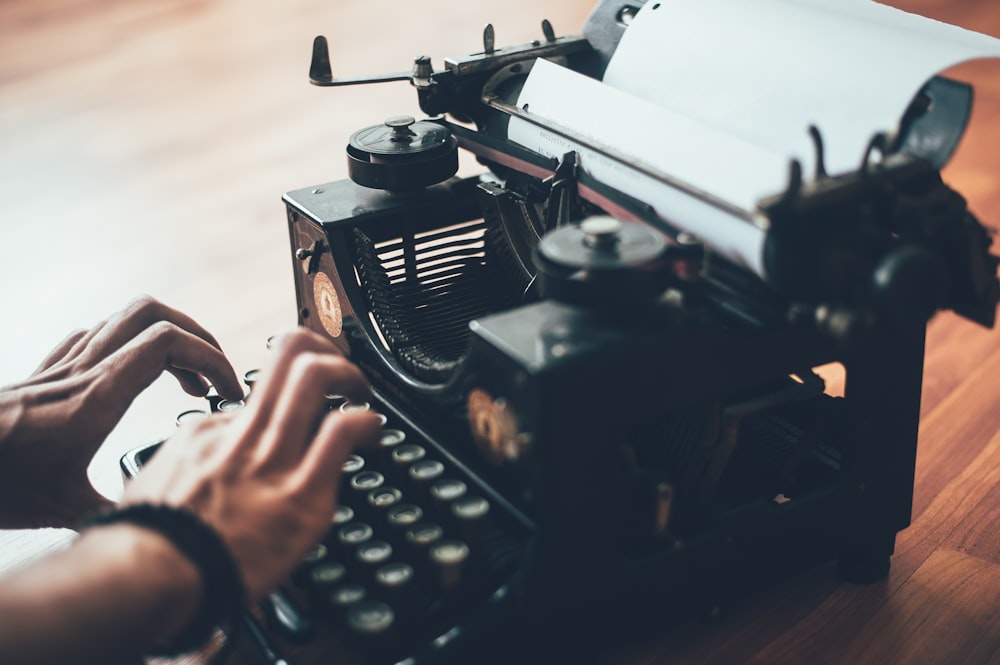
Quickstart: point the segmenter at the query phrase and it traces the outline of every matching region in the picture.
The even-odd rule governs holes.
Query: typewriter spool
[[[362,129],[352,135],[346,150],[350,177],[356,183],[365,187],[395,191],[421,188],[444,181],[456,173],[458,167],[457,142],[447,129],[437,124],[424,121],[418,122],[411,116],[400,115],[388,118],[383,124]]]

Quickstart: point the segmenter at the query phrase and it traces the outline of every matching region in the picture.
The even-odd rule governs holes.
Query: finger
[[[184,313],[172,308],[149,296],[142,296],[134,300],[122,310],[112,316],[96,331],[86,349],[85,357],[91,367],[110,355],[151,326],[159,322],[168,322],[198,337],[221,351],[221,347],[215,338],[199,324]]]
[[[174,367],[167,367],[167,371],[175,377],[184,391],[191,395],[198,397],[202,397],[207,394],[209,386],[208,382],[198,373],[187,370]]]
[[[338,487],[339,479],[343,464],[351,453],[356,449],[374,445],[381,433],[380,421],[372,413],[355,413],[351,414],[333,413],[326,417],[319,429],[311,445],[306,452],[296,473],[302,475],[299,479],[304,486],[313,490]]]
[[[274,353],[272,362],[265,369],[254,391],[255,401],[263,401],[275,404],[279,396],[285,389],[293,364],[300,355],[310,353],[342,357],[338,349],[326,339],[304,328],[300,328],[283,335],[274,342],[272,346]],[[346,392],[339,393],[360,401],[368,399],[370,395],[367,381],[351,381],[343,387]]]
[[[43,360],[32,374],[37,374],[50,368],[70,354],[74,347],[79,341],[88,335],[89,331],[86,329],[81,329],[72,332],[53,349]]]
[[[169,323],[161,322],[151,326],[95,367],[96,373],[101,379],[100,384],[102,405],[119,419],[133,399],[156,379],[165,369],[174,368],[197,373],[206,377],[219,391],[223,396],[239,399],[243,393],[234,370],[221,351],[198,337]]]
[[[362,395],[368,392],[367,382],[359,369],[342,357],[324,353],[307,352],[298,354],[291,364],[282,385],[277,390],[275,377],[265,378],[261,382],[268,381],[263,398],[259,395],[254,396],[251,426],[261,432],[265,427],[281,434],[265,439],[265,448],[259,451],[262,458],[281,463],[299,459],[313,437],[319,424],[327,412],[326,394],[333,392],[352,395]]]

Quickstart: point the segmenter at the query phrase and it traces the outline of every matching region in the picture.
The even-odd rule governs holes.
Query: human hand
[[[0,527],[73,526],[84,515],[109,502],[90,485],[86,470],[94,454],[135,398],[165,370],[174,375],[186,391],[194,395],[205,395],[209,382],[225,397],[239,399],[243,392],[234,371],[214,338],[191,318],[149,297],[141,297],[90,330],[80,330],[67,337],[26,381],[0,389]]]
[[[127,484],[122,503],[160,503],[191,509],[218,532],[234,556],[251,601],[260,598],[279,584],[329,528],[334,510],[342,464],[354,448],[377,442],[381,426],[374,414],[328,412],[326,394],[338,393],[357,401],[366,400],[370,390],[361,372],[338,353],[332,344],[303,328],[277,340],[273,362],[263,371],[245,408],[231,414],[217,414],[181,428],[161,446],[136,479]]]

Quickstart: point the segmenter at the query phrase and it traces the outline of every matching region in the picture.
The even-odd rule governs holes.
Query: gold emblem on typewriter
[[[489,393],[479,388],[470,390],[467,400],[467,411],[470,430],[476,444],[487,459],[494,464],[517,460],[529,445],[530,437],[520,432],[516,417],[503,398],[494,399]]]
[[[343,317],[340,302],[334,285],[328,276],[320,271],[313,280],[313,290],[315,306],[323,327],[332,337],[340,337],[343,327]]]

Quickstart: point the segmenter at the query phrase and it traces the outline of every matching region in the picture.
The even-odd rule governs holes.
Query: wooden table
[[[22,379],[69,330],[93,324],[143,291],[186,311],[214,331],[239,370],[253,369],[263,361],[266,337],[295,325],[295,309],[287,236],[280,198],[282,192],[346,177],[343,148],[350,133],[399,113],[418,114],[415,94],[406,83],[344,90],[314,89],[306,81],[311,38],[321,32],[331,39],[335,72],[341,75],[406,70],[416,53],[430,54],[439,67],[444,56],[478,51],[484,23],[494,22],[499,45],[537,39],[541,19],[550,18],[558,33],[579,32],[591,4],[577,0],[508,0],[502,4],[431,0],[419,3],[298,0],[253,4],[231,0],[7,0],[0,5],[0,298],[5,312],[0,384]],[[901,534],[889,579],[869,587],[838,584],[825,566],[733,606],[718,623],[680,626],[602,657],[606,663],[811,663],[1000,663],[1000,333],[940,314],[929,327],[913,525]],[[1000,64],[978,61],[950,73],[977,85],[977,104],[968,136],[944,175],[986,223],[1000,226]],[[174,414],[198,403],[165,378],[140,397],[93,461],[91,480],[110,497],[121,491],[116,461],[124,451],[169,432]],[[1000,35],[1000,6],[991,0],[896,0],[895,5],[990,34]],[[8,570],[67,542],[68,531],[0,533],[0,569]],[[462,172],[477,170],[469,159]]]

